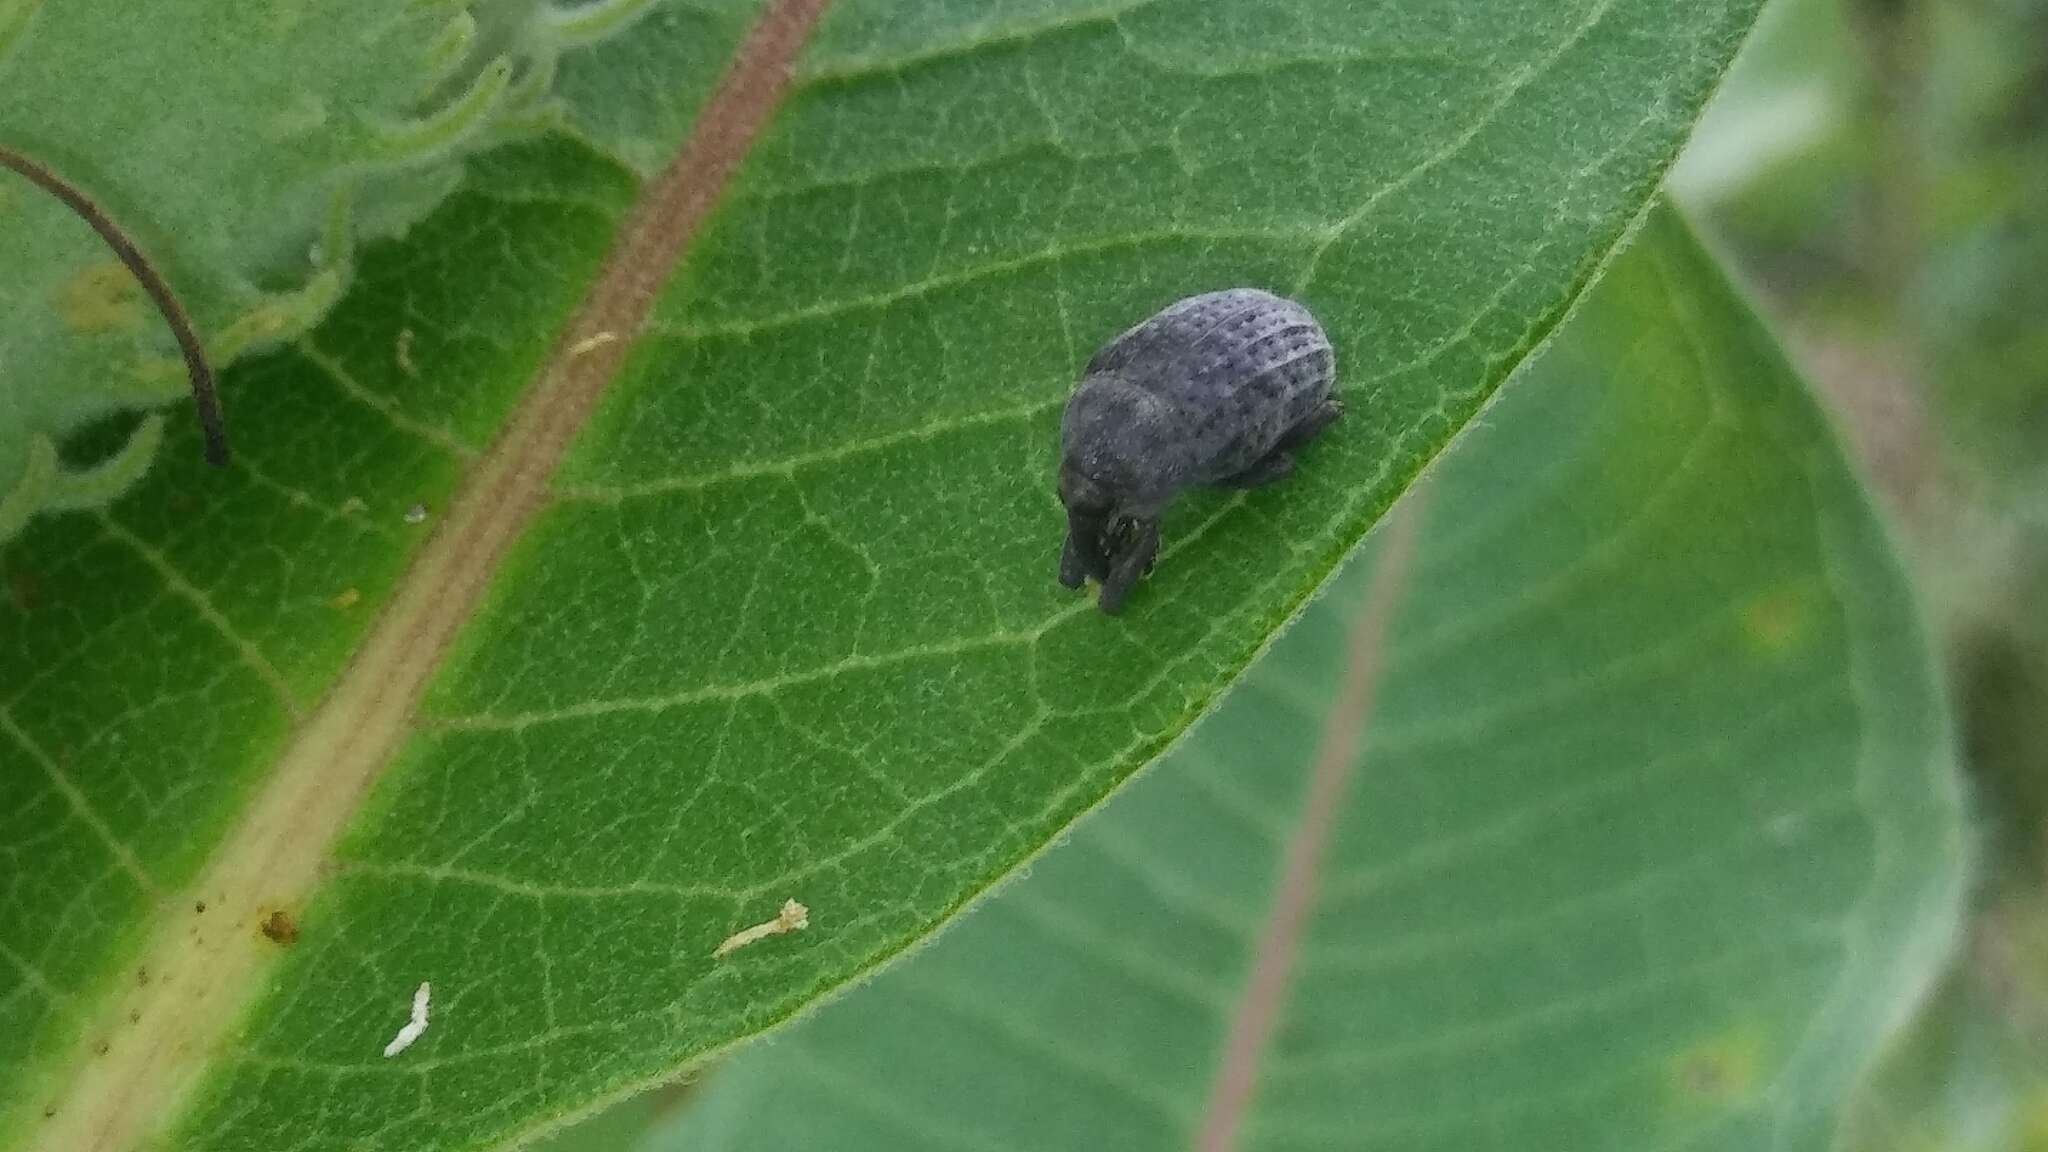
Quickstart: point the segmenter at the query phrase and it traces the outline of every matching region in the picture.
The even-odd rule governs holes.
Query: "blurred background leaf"
[[[1985,866],[1965,947],[1928,1016],[1900,1041],[1860,1101],[1853,1146],[1860,1149],[2048,1149],[2048,764],[2048,275],[2048,4],[2038,0],[1775,0],[1671,181],[1787,330],[1902,527],[1917,581],[1933,611],[1950,678]],[[1764,105],[1803,125],[1798,146],[1756,150]],[[1788,116],[1801,99],[1821,115]]]

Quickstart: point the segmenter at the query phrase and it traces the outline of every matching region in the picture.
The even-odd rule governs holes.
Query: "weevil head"
[[[1063,458],[1059,479],[1059,496],[1070,517],[1076,517],[1093,520],[1106,520],[1117,512],[1117,494],[1112,485],[1089,471],[1084,461],[1071,456]]]
[[[1059,494],[1067,513],[1070,548],[1087,574],[1101,578],[1107,571],[1107,540],[1110,524],[1116,511],[1116,499],[1112,489],[1089,474],[1084,463],[1069,455],[1063,457],[1059,480]],[[1078,580],[1080,574],[1071,572],[1062,577],[1071,583]]]
[[[1063,420],[1059,496],[1067,512],[1071,562],[1066,563],[1062,581],[1077,586],[1081,572],[1105,579],[1115,557],[1135,536],[1139,524],[1155,520],[1174,490],[1170,470],[1160,467],[1158,404],[1148,393],[1110,373],[1087,376],[1069,401]]]
[[[1061,498],[1069,511],[1094,516],[1143,516],[1170,493],[1171,454],[1163,442],[1170,438],[1159,403],[1149,392],[1110,373],[1085,377],[1068,402],[1062,424]]]

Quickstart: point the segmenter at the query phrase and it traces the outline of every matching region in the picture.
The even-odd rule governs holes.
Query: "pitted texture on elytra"
[[[1132,414],[1149,427],[1092,430],[1096,438],[1114,440],[1119,431],[1149,433],[1133,450],[1112,455],[1143,457],[1130,463],[1148,467],[1146,477],[1104,476],[1113,487],[1168,496],[1195,484],[1212,483],[1241,473],[1271,452],[1284,432],[1309,416],[1329,395],[1335,364],[1328,338],[1305,308],[1260,290],[1237,289],[1201,295],[1176,303],[1110,341],[1086,366],[1082,389],[1098,378],[1128,386],[1145,397],[1149,412]],[[1099,445],[1077,445],[1070,440],[1063,447],[1071,458]]]
[[[329,877],[301,915],[302,935],[197,1103],[197,1146],[297,1149],[468,1147],[716,1051],[908,946],[1151,757],[1203,707],[1565,309],[1637,212],[1755,8],[1754,0],[1496,0],[1372,6],[1345,2],[976,5],[839,0],[785,107],[715,211],[559,480],[560,498],[512,552]],[[567,147],[517,187],[458,202],[394,247],[302,362],[283,357],[229,398],[231,412],[267,406],[273,445],[226,500],[182,495],[173,472],[109,514],[164,554],[306,702],[317,696],[477,450],[486,448],[601,248],[622,169]],[[1144,610],[1114,631],[1047,578],[1058,412],[1091,348],[1190,290],[1263,283],[1306,301],[1344,352],[1343,390],[1359,414],[1285,490],[1183,501]],[[172,639],[211,635],[133,556],[127,602],[28,612],[34,643],[0,650],[41,676],[34,732],[107,828],[161,884],[176,885],[278,742],[267,686],[226,639],[177,662]],[[655,130],[697,74],[674,69],[730,27],[677,3],[591,56],[581,92],[634,110],[574,122]],[[102,967],[135,912],[72,874],[32,901],[68,931],[92,924]],[[812,926],[711,963],[711,949],[795,897]],[[434,1027],[400,1059],[379,1057],[421,979],[435,988]],[[108,731],[107,714],[172,712],[212,743],[145,742],[161,724]],[[200,800],[183,826],[118,801],[131,774],[162,796]],[[152,590],[187,623],[168,631],[131,618]],[[114,868],[83,817],[59,825],[106,875]],[[11,779],[43,780],[28,755],[1,751]],[[332,395],[352,430],[303,406]],[[625,60],[616,89],[588,83]]]

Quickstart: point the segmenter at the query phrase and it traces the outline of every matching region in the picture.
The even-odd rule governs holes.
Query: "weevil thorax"
[[[1147,390],[1110,372],[1086,376],[1070,400],[1063,419],[1060,496],[1071,514],[1111,518],[1152,518],[1186,485],[1163,404]]]

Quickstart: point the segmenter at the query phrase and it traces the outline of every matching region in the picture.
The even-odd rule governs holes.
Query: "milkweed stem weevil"
[[[1180,492],[1200,484],[1249,489],[1278,480],[1293,472],[1293,453],[1341,416],[1342,404],[1331,396],[1335,356],[1323,329],[1303,305],[1258,289],[1232,289],[1185,298],[1119,335],[1091,358],[1063,413],[1058,491],[1069,521],[1058,572],[1061,584],[1079,590],[1090,576],[1100,582],[1099,608],[1108,615],[1119,614],[1131,589],[1152,567],[1160,546],[1159,519]]]

